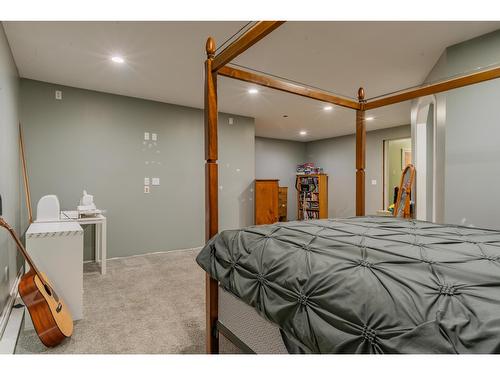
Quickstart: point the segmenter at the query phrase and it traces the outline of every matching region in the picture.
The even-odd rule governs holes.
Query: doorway
[[[407,165],[412,163],[412,141],[410,137],[405,138],[401,138],[384,140],[384,187],[383,206],[384,210],[388,209],[390,205],[394,203],[395,198],[395,188],[399,186],[402,172]]]

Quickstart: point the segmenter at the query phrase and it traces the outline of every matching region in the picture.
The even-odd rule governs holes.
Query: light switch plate
[[[145,132],[144,135],[144,140],[149,140],[150,138],[150,134],[149,132]]]
[[[159,186],[160,184],[160,178],[156,177],[153,177],[152,180],[152,185],[155,186]]]
[[[150,184],[150,179],[149,177],[145,177],[144,180],[144,184],[145,186],[149,186]]]
[[[145,194],[149,194],[150,192],[150,187],[148,186],[144,186],[144,192]]]
[[[158,137],[156,133],[152,133],[152,141],[157,141]]]
[[[372,181],[371,179],[371,185],[377,185],[377,180],[373,179]]]
[[[229,121],[229,125],[233,125],[234,123],[234,119],[231,117],[230,116],[228,123]]]

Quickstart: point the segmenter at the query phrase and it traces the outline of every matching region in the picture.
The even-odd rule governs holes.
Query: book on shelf
[[[303,201],[301,205],[301,209],[312,209],[316,210],[319,209],[319,202],[315,201]]]
[[[303,215],[303,220],[314,219],[319,219],[319,211],[306,211]]]

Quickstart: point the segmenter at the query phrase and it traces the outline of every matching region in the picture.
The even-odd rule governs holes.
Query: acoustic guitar
[[[0,216],[0,225],[8,231],[16,243],[16,245],[30,267],[29,272],[22,276],[18,288],[19,293],[31,317],[36,332],[42,343],[48,347],[53,347],[58,345],[66,338],[71,336],[73,331],[73,321],[70,313],[64,302],[56,293],[46,275],[39,271],[28,254],[12,227]],[[0,214],[1,216],[1,197],[0,199]]]

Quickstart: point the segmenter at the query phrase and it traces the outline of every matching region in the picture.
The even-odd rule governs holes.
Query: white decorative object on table
[[[102,211],[97,209],[93,199],[93,195],[88,194],[86,190],[85,191],[84,189],[82,198],[80,199],[80,203],[77,207],[77,209],[79,217],[84,216],[93,216],[98,215],[102,213]]]

